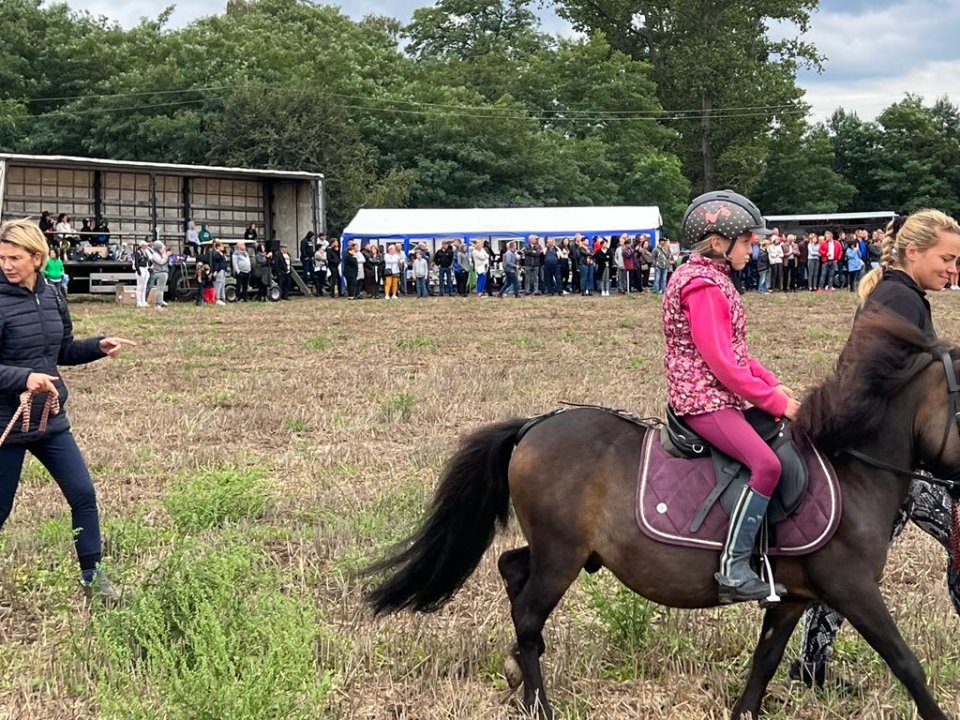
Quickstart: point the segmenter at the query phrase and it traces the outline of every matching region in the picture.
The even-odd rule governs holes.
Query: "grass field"
[[[562,400],[617,405],[642,415],[661,414],[665,398],[659,304],[647,295],[624,298],[375,302],[313,301],[204,308],[177,305],[164,314],[95,302],[72,303],[78,337],[101,332],[137,339],[142,345],[123,359],[63,370],[72,391],[68,408],[79,440],[96,478],[105,538],[105,564],[127,595],[120,610],[87,609],[79,596],[67,505],[39,464],[27,464],[13,513],[0,535],[0,600],[13,610],[0,618],[0,718],[363,719],[520,718],[499,669],[514,632],[495,562],[498,552],[521,543],[515,527],[498,537],[478,571],[449,606],[435,615],[371,619],[351,572],[413,529],[458,434],[481,423],[548,410]],[[702,719],[727,717],[743,682],[762,614],[755,606],[687,613],[647,605],[602,573],[578,581],[550,619],[544,663],[548,689],[564,718]],[[960,716],[960,626],[944,591],[945,554],[936,543],[911,526],[892,551],[883,589],[907,639],[926,667],[944,709]],[[748,297],[751,350],[800,391],[827,375],[849,330],[852,295]],[[766,705],[768,718],[914,718],[912,705],[877,656],[850,630],[842,631],[834,669],[860,688],[851,695],[809,692],[777,676]],[[940,334],[960,339],[959,293],[932,298]]]

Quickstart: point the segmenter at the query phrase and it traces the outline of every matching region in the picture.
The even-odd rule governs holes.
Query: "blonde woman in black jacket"
[[[136,343],[120,338],[95,337],[84,340],[74,340],[72,322],[64,299],[42,274],[47,258],[47,243],[38,226],[26,219],[0,225],[0,401],[0,429],[9,428],[9,434],[0,447],[0,527],[4,524],[12,508],[27,450],[42,463],[57,483],[71,507],[76,550],[80,565],[82,586],[87,596],[115,602],[119,594],[100,569],[101,541],[95,491],[84,459],[72,434],[66,408],[69,393],[58,371],[58,365],[79,365],[118,355],[124,347],[133,347]],[[25,430],[20,420],[12,422],[24,392],[28,392],[29,421]],[[51,395],[54,399],[45,429],[43,423],[44,410]]]

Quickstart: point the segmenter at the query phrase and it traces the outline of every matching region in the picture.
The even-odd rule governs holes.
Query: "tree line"
[[[409,25],[385,16],[354,21],[337,8],[301,0],[229,0],[225,11],[179,28],[167,27],[172,8],[127,30],[107,19],[34,0],[7,0],[0,5],[5,41],[0,47],[0,150],[17,152],[74,154],[121,159],[319,171],[326,175],[330,226],[339,231],[360,207],[460,207],[658,204],[672,227],[692,194],[726,185],[754,197],[767,213],[899,210],[931,205],[956,214],[960,206],[960,111],[944,97],[929,105],[909,94],[870,122],[859,119],[855,108],[838,109],[827,123],[811,124],[795,76],[801,67],[821,68],[826,61],[804,38],[819,0],[732,0],[720,4],[691,0],[556,0],[553,9],[579,32],[572,38],[544,33],[532,0],[443,0],[416,11]],[[795,28],[795,37],[772,39],[772,23]]]

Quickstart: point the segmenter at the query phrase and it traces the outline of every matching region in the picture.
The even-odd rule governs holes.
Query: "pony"
[[[497,561],[510,603],[517,642],[509,659],[520,669],[524,709],[548,720],[555,717],[544,688],[540,659],[545,650],[542,630],[550,614],[583,568],[592,573],[605,567],[630,589],[655,603],[677,608],[718,607],[717,551],[660,544],[639,532],[634,513],[639,448],[645,429],[601,409],[574,409],[537,418],[515,418],[485,426],[465,436],[445,467],[430,507],[417,531],[388,556],[365,571],[386,576],[365,597],[377,615],[404,610],[432,612],[449,602],[476,568],[498,529],[507,523],[511,504],[527,545],[504,552]],[[912,696],[922,720],[947,719],[928,687],[922,667],[902,637],[879,591],[893,523],[918,467],[948,478],[933,480],[949,486],[956,500],[960,482],[951,478],[960,464],[960,395],[955,368],[960,349],[926,338],[918,329],[886,310],[861,315],[831,377],[807,394],[797,423],[833,462],[841,487],[843,514],[831,541],[812,554],[779,558],[775,578],[788,590],[782,601],[766,608],[747,683],[733,710],[733,719],[760,715],[762,701],[794,628],[808,604],[818,600],[841,612],[881,657]]]

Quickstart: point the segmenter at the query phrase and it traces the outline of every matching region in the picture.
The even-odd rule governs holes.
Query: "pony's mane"
[[[851,446],[857,439],[874,434],[888,421],[887,412],[891,401],[913,380],[945,352],[954,352],[954,346],[930,339],[922,331],[898,314],[886,309],[878,309],[859,314],[854,324],[854,330],[838,361],[833,375],[811,390],[805,398],[797,422],[821,448],[827,452]]]

